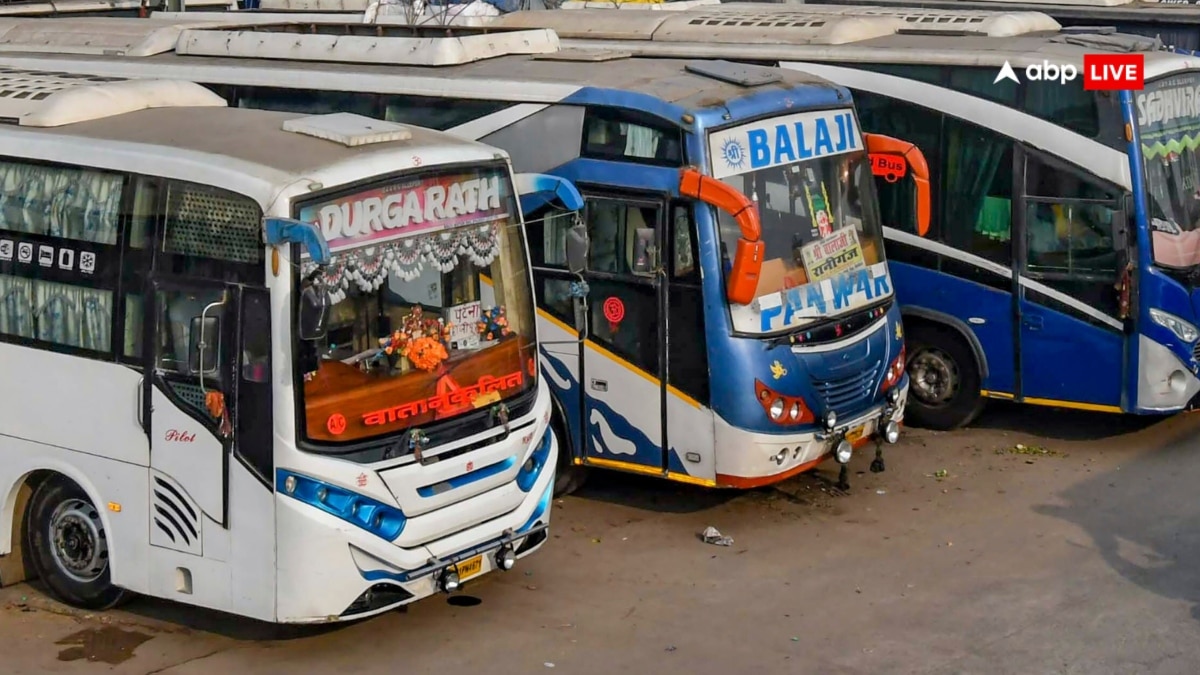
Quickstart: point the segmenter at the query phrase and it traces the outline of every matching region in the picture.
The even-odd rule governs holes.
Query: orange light
[[[107,506],[109,510],[115,513],[120,513],[122,510],[122,504],[114,502],[109,502]]]
[[[885,392],[897,384],[902,377],[905,369],[905,357],[906,353],[905,346],[902,344],[899,354],[889,365],[880,388],[881,393]]]

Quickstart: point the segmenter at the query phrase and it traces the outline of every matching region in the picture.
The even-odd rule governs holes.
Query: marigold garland
[[[408,358],[414,367],[431,372],[436,369],[439,364],[449,356],[442,343],[434,338],[426,337],[421,337],[412,341],[408,350]]]

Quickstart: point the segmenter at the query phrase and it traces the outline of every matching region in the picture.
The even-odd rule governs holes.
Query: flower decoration
[[[486,340],[492,340],[507,336],[511,334],[506,315],[506,309],[502,306],[496,306],[488,309],[483,312],[480,320],[477,324],[477,330],[480,336]]]
[[[496,222],[457,230],[407,237],[380,245],[359,248],[334,254],[323,274],[335,303],[341,302],[350,292],[373,293],[386,284],[389,273],[409,282],[420,276],[426,263],[443,272],[449,272],[459,265],[459,255],[467,257],[477,267],[486,267],[493,262],[499,251],[499,226]],[[302,267],[302,274],[309,275],[316,265],[307,260]]]
[[[431,372],[437,368],[448,356],[445,346],[437,339],[429,337],[419,337],[411,342],[408,355],[411,362],[417,368]]]

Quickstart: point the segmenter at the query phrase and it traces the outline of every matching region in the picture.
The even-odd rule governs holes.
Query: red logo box
[[[1085,54],[1083,58],[1084,78],[1084,91],[1112,90],[1144,90],[1144,54]]]

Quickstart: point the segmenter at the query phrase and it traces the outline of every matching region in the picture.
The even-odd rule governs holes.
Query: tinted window
[[[491,101],[468,99],[454,99],[414,96],[382,95],[384,107],[384,118],[388,121],[411,124],[437,130],[446,130],[510,107],[515,103],[500,101]]]
[[[1054,276],[1116,278],[1117,258],[1113,238],[1113,227],[1118,207],[1117,192],[1080,177],[1079,173],[1066,167],[1053,165],[1033,155],[1027,158],[1025,167],[1028,202],[1026,213],[1026,270]]]
[[[935,111],[881,95],[855,89],[853,93],[863,130],[869,133],[878,133],[912,142],[922,151],[928,163],[933,181],[932,190],[935,201],[940,192],[936,179],[942,174],[939,168],[941,127],[942,115]],[[890,184],[882,180],[875,180],[883,225],[916,234],[915,211],[915,186],[910,178]],[[936,232],[936,221],[932,229]]]
[[[941,239],[944,243],[1007,266],[1012,262],[1011,248],[1013,147],[1012,140],[972,124],[946,116],[944,123],[944,151],[941,158],[941,170],[938,179],[942,186]]]
[[[585,113],[582,155],[603,159],[616,159],[633,162],[674,166],[683,164],[683,137],[682,130],[650,115],[634,111],[604,108],[589,108]]]

